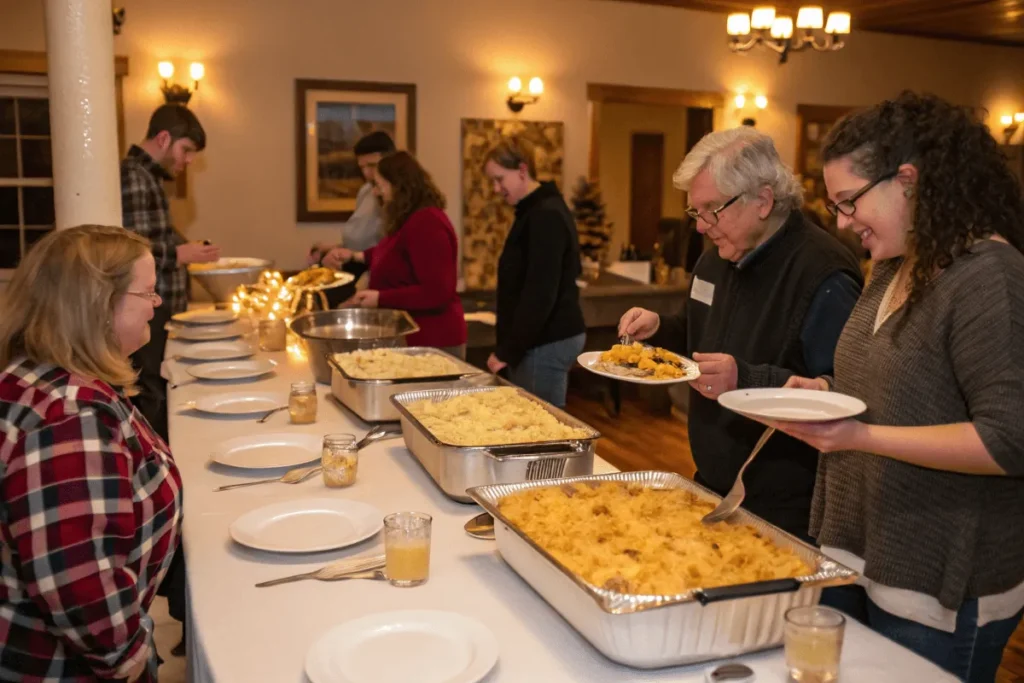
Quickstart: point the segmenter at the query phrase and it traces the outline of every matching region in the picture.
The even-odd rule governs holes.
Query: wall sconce
[[[1000,122],[1003,125],[1004,143],[1008,145],[1016,132],[1024,121],[1024,112],[1018,112],[1012,116],[1008,114],[1001,116]]]
[[[531,78],[528,84],[528,93],[523,93],[522,80],[517,76],[511,78],[508,83],[509,96],[507,100],[507,104],[510,110],[514,113],[519,113],[528,104],[535,104],[543,93],[544,88],[542,80],[538,77]]]
[[[193,93],[198,90],[199,84],[205,74],[205,68],[202,63],[194,62],[190,64],[190,74],[192,81],[191,89],[177,84],[170,84],[169,79],[173,77],[175,68],[172,62],[163,61],[158,64],[158,71],[163,81],[161,89],[165,98],[165,102],[187,106]]]

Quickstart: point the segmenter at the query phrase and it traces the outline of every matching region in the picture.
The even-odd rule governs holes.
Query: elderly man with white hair
[[[702,376],[692,384],[688,420],[691,450],[698,469],[697,481],[724,495],[764,429],[762,425],[719,407],[717,396],[734,388],[781,387],[792,375],[813,377],[831,373],[836,342],[861,291],[862,277],[857,261],[835,238],[806,220],[801,212],[802,187],[781,160],[770,137],[748,127],[709,133],[689,152],[673,178],[676,187],[688,193],[688,213],[716,248],[703,254],[695,267],[688,298],[680,316],[663,318],[642,308],[631,308],[620,320],[619,332],[692,357],[699,363]],[[818,459],[817,451],[787,436],[776,433],[745,473],[746,509],[808,541],[808,519]]]

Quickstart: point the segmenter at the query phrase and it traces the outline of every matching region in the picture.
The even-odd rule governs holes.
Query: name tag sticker
[[[704,281],[694,276],[691,286],[691,298],[709,306],[712,305],[715,287],[712,283]]]

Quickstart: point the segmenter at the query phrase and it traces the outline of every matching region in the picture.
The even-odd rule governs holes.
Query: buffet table
[[[470,538],[462,528],[480,509],[448,500],[403,446],[402,439],[379,441],[361,451],[357,483],[349,489],[327,489],[319,477],[294,485],[276,483],[215,493],[216,486],[267,476],[267,472],[233,471],[209,462],[210,449],[220,441],[237,436],[286,432],[318,435],[348,431],[360,438],[370,427],[328,399],[329,388],[319,384],[319,416],[315,425],[291,425],[286,411],[259,425],[253,418],[216,418],[182,410],[181,404],[212,392],[241,390],[278,391],[286,397],[290,382],[312,378],[305,359],[286,352],[263,355],[279,363],[275,374],[258,381],[231,384],[189,383],[169,391],[170,437],[185,486],[184,541],[189,581],[188,634],[189,680],[195,683],[305,682],[304,663],[308,649],[321,634],[336,624],[376,612],[411,609],[444,609],[474,617],[487,626],[499,640],[500,658],[497,667],[484,679],[487,683],[665,681],[701,683],[710,664],[656,671],[639,671],[618,665],[601,656],[500,559],[494,543]],[[381,536],[341,551],[304,555],[282,555],[247,549],[231,541],[228,528],[236,517],[259,506],[305,497],[340,497],[372,503],[385,513],[412,509],[434,516],[430,579],[423,587],[402,589],[383,582],[359,581],[327,582],[307,581],[256,589],[254,583],[313,569],[340,558],[383,551]],[[842,659],[842,680],[852,682],[955,681],[923,659],[854,622],[848,622]],[[759,683],[786,681],[782,649],[739,658],[755,670]],[[179,353],[183,342],[168,343],[167,358]],[[597,471],[613,471],[608,464],[598,460]]]

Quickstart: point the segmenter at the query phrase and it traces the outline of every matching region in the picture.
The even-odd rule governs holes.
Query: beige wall
[[[628,243],[630,234],[630,203],[632,190],[631,163],[631,142],[633,133],[659,133],[664,135],[664,159],[661,216],[666,217],[681,217],[683,213],[682,194],[672,186],[672,176],[685,154],[686,138],[686,108],[609,103],[602,105],[600,123],[599,162],[600,184],[608,212],[608,220],[614,223],[610,254],[616,259],[624,243]]]
[[[770,107],[757,115],[759,128],[775,136],[783,156],[791,162],[796,150],[796,104],[868,104],[906,87],[929,90],[958,101],[989,106],[995,114],[1024,106],[1024,50],[856,33],[842,52],[795,54],[784,67],[765,50],[743,56],[731,55],[726,46],[724,15],[606,0],[520,0],[513,4],[458,0],[304,0],[300,4],[269,0],[185,0],[171,4],[149,0],[123,0],[128,14],[123,34],[114,41],[117,53],[129,56],[131,72],[124,85],[128,138],[140,138],[151,110],[161,103],[156,63],[174,58],[181,73],[191,59],[205,62],[207,75],[193,105],[209,133],[209,146],[190,175],[190,196],[183,226],[190,235],[219,241],[230,254],[274,257],[280,267],[299,267],[308,243],[337,234],[327,225],[295,225],[294,79],[298,77],[411,82],[418,84],[418,153],[450,198],[452,218],[458,222],[460,197],[460,117],[507,117],[503,91],[510,75],[542,76],[547,87],[542,101],[522,112],[525,117],[566,122],[566,182],[586,173],[588,138],[587,82],[729,92],[743,88],[768,95]],[[42,0],[0,0],[0,48],[44,50]],[[725,118],[736,125],[740,118],[730,109]]]

